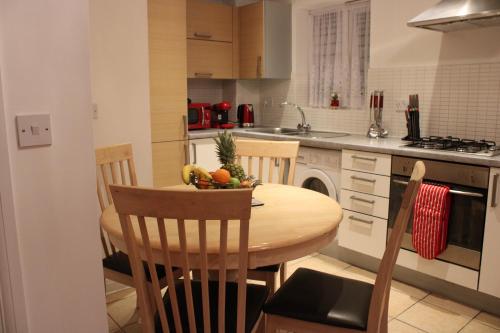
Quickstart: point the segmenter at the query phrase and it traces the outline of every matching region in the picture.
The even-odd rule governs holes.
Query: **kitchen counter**
[[[274,134],[250,132],[245,129],[235,128],[231,132],[240,137],[246,137],[260,139],[294,141],[299,139],[301,146],[338,150],[349,149],[405,156],[419,158],[432,159],[460,163],[479,165],[491,167],[500,167],[500,156],[490,157],[464,153],[460,153],[445,151],[420,149],[405,147],[406,142],[396,138],[391,138],[371,139],[362,135],[350,135],[341,137],[320,139],[302,138],[278,134]],[[189,131],[189,139],[193,140],[207,138],[215,137],[220,130],[216,129],[210,129],[206,130]]]

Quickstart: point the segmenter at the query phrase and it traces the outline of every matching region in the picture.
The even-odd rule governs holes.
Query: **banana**
[[[182,178],[184,183],[188,185],[189,183],[190,185],[190,174],[195,171],[196,167],[195,165],[187,164],[189,165],[185,165],[182,170]]]
[[[202,167],[196,167],[194,171],[197,176],[201,179],[208,180],[212,180],[212,177],[207,170]]]

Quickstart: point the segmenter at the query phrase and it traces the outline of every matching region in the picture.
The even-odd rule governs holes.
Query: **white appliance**
[[[298,154],[295,174],[294,185],[313,190],[325,194],[338,201],[340,192],[341,166],[341,151],[305,147],[301,147]]]

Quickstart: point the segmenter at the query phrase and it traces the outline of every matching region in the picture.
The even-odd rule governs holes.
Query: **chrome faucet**
[[[297,125],[297,129],[307,132],[310,131],[311,127],[311,125],[306,123],[305,115],[303,109],[298,105],[293,103],[287,102],[289,101],[285,101],[281,103],[281,107],[290,105],[291,106],[298,110],[301,116],[302,123],[301,121],[301,123]]]

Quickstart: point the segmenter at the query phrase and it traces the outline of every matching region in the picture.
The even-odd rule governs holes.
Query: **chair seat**
[[[128,255],[120,251],[119,251],[103,259],[103,265],[104,267],[118,272],[127,275],[132,276],[132,271],[129,260]],[[156,265],[157,274],[159,279],[163,279],[166,275],[165,269],[163,265]],[[146,279],[151,283],[151,276],[146,262],[143,262],[145,273]]]
[[[270,300],[264,306],[264,313],[281,316],[310,322],[351,329],[366,330],[373,285],[368,283],[362,282],[299,267]]]
[[[269,289],[265,286],[249,284],[247,286],[245,332],[251,332],[259,318],[264,304],[269,294]],[[231,282],[226,283],[225,328],[225,332],[236,332],[237,300],[237,291],[238,287],[237,283]],[[194,308],[197,328],[197,332],[203,332],[203,313],[201,287],[201,281],[191,281],[194,304]],[[211,332],[218,332],[218,281],[209,281],[209,291],[211,326]],[[179,309],[181,316],[182,327],[184,332],[189,332],[189,324],[186,307],[185,297],[184,282],[180,280],[176,282],[176,288],[177,298],[179,302]],[[163,298],[170,332],[175,332],[174,322],[168,289]],[[158,313],[155,318],[155,333],[163,333]]]
[[[270,272],[275,273],[279,272],[281,265],[282,264],[276,264],[274,265],[264,266],[256,268],[253,270],[265,272]]]

